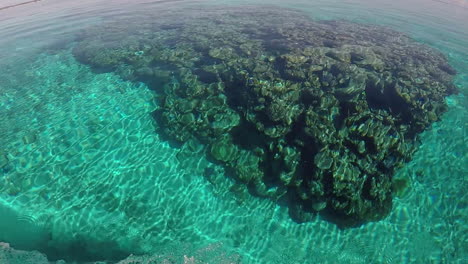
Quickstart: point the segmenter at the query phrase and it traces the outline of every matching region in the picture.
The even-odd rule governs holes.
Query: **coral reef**
[[[189,248],[184,245],[179,246],[178,248],[174,248],[169,252],[136,256],[137,255],[131,255],[116,264],[140,264],[163,263],[181,263],[185,264],[208,263],[231,264],[236,264],[241,263],[242,260],[239,254],[230,254],[224,251],[222,243],[214,243],[198,249]]]
[[[29,251],[17,250],[11,247],[8,243],[0,242],[0,263],[5,264],[50,264],[45,255],[42,254],[36,251]]]
[[[232,171],[232,175],[258,195],[276,200],[286,199],[290,207],[291,216],[298,221],[307,221],[313,213],[317,212],[342,227],[350,227],[384,218],[391,211],[393,191],[392,177],[396,169],[410,160],[417,145],[417,135],[440,118],[447,107],[443,97],[457,92],[452,80],[455,72],[441,53],[413,40],[409,36],[381,26],[360,24],[343,21],[314,21],[302,13],[291,10],[252,6],[239,8],[172,11],[134,23],[127,21],[110,23],[90,28],[83,32],[74,49],[75,58],[99,71],[115,71],[126,79],[146,82],[161,94],[161,108],[155,113],[164,133],[171,139],[182,142],[194,140],[203,144],[208,155]]]

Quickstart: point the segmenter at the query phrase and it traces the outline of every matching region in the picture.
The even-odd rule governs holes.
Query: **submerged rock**
[[[239,182],[250,185],[258,194],[276,200],[282,197],[288,197],[292,217],[299,221],[310,219],[310,213],[319,212],[342,227],[354,226],[384,218],[391,210],[393,193],[396,189],[391,179],[395,170],[410,160],[415,149],[417,135],[438,120],[447,107],[443,97],[457,92],[452,82],[455,72],[441,53],[412,39],[408,36],[385,27],[340,21],[315,21],[298,11],[250,6],[226,10],[213,8],[197,11],[176,11],[152,15],[138,21],[113,22],[90,28],[82,33],[73,51],[77,59],[99,70],[115,70],[124,78],[146,82],[161,94],[161,108],[155,115],[161,124],[162,130],[169,138],[182,142],[196,140],[208,146],[207,154],[230,169]]]

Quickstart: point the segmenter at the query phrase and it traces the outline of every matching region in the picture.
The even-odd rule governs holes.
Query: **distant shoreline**
[[[24,2],[18,4],[6,6],[4,7],[0,7],[0,11],[3,10],[19,6],[32,3],[42,1],[40,0],[34,0],[30,1]]]

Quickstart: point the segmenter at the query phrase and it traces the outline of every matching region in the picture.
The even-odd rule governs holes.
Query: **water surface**
[[[65,259],[67,263],[104,260],[114,263],[132,254],[140,254],[154,260],[170,259],[178,263],[464,263],[467,259],[467,214],[466,177],[468,173],[466,143],[468,69],[467,58],[468,7],[466,1],[294,1],[286,5],[283,1],[125,1],[64,1],[44,0],[16,6],[22,1],[2,1],[0,8],[0,168],[0,240],[19,250],[37,250],[47,255],[50,262]],[[192,145],[175,143],[162,133],[164,126],[154,118],[153,112],[162,107],[160,90],[152,86],[157,84],[127,79],[122,72],[94,68],[79,61],[73,51],[86,33],[97,27],[148,24],[147,18],[167,17],[184,9],[230,10],[248,5],[256,7],[267,4],[265,8],[289,8],[298,10],[316,21],[339,20],[384,26],[406,34],[415,40],[441,52],[456,71],[454,82],[460,92],[445,99],[449,109],[419,136],[420,144],[411,160],[395,172],[395,178],[405,179],[409,187],[398,197],[393,198],[393,208],[385,219],[349,229],[342,229],[317,215],[309,221],[300,224],[291,218],[286,205],[256,196],[241,188],[223,164],[215,161]],[[177,79],[168,78],[161,86],[176,83]]]

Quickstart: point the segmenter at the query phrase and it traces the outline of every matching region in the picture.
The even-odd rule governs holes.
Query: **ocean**
[[[0,264],[21,263],[279,263],[468,263],[468,147],[468,2],[464,0],[410,0],[406,1],[334,0],[293,1],[163,0],[110,1],[8,0],[0,1]]]

